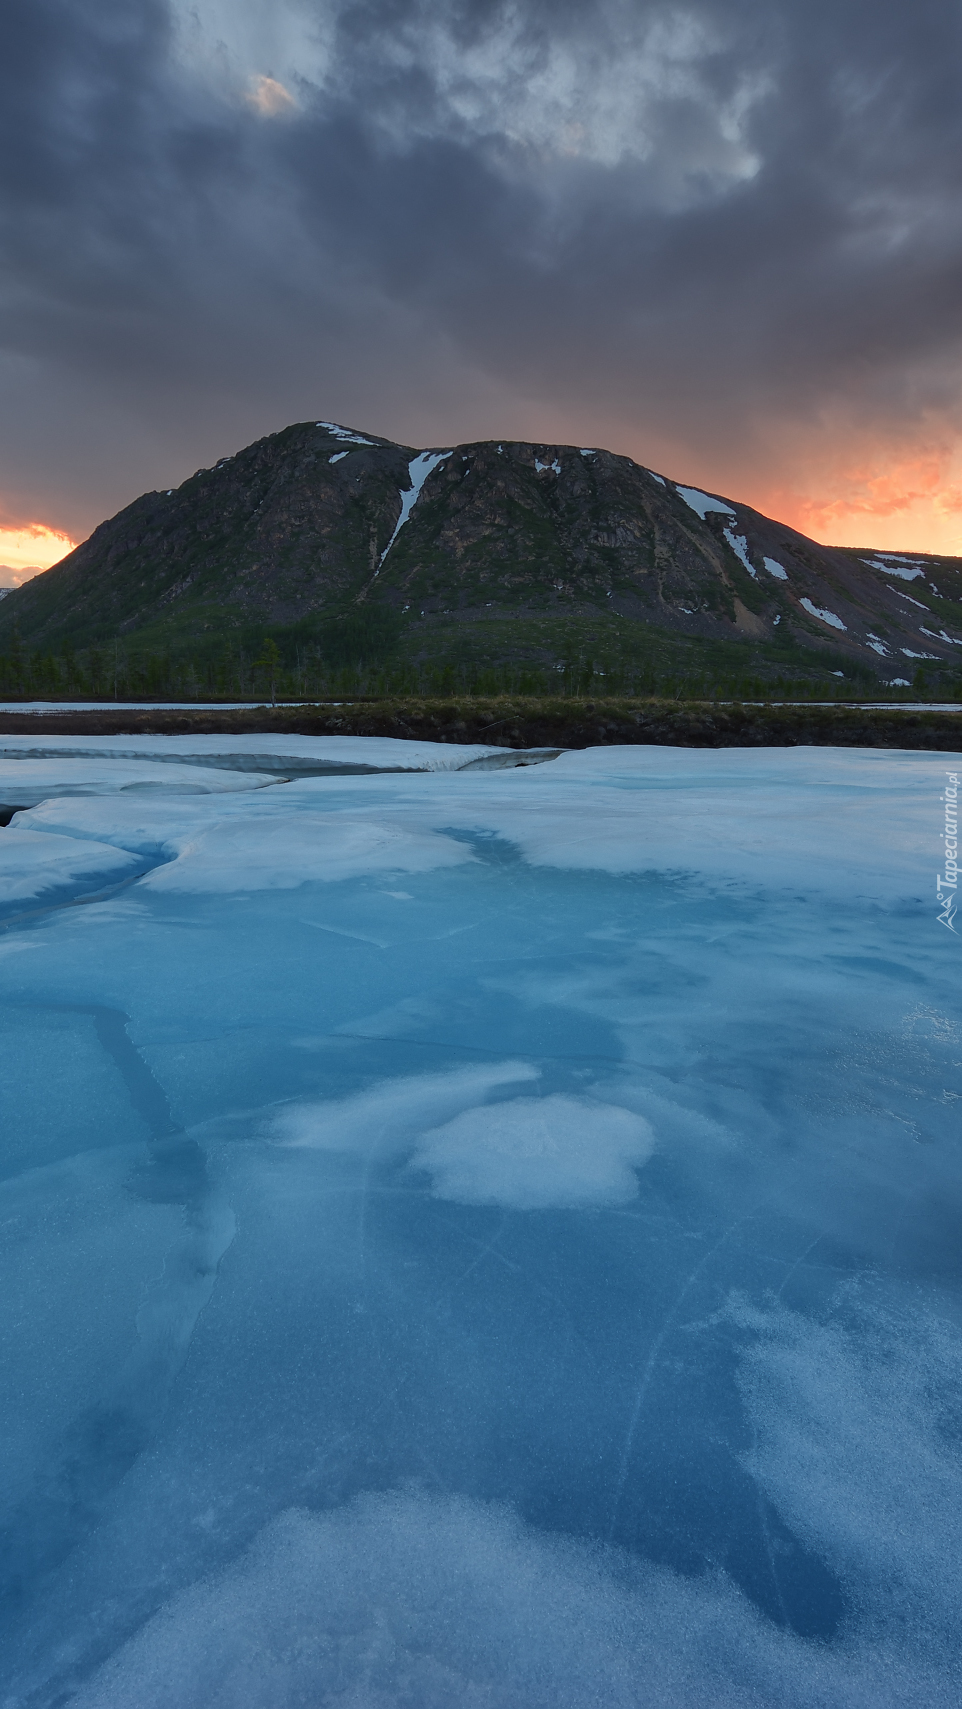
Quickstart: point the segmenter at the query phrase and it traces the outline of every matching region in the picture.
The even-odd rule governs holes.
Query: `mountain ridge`
[[[0,601],[0,649],[13,640],[47,651],[122,641],[126,647],[206,648],[262,630],[297,638],[382,632],[412,655],[485,647],[548,657],[561,634],[604,630],[606,647],[746,645],[758,657],[809,656],[828,670],[905,683],[921,665],[937,673],[958,666],[962,640],[962,559],[825,547],[741,502],[682,484],[603,448],[492,440],[420,449],[324,421],[296,423],[200,470],[177,488],[145,494],[101,525],[72,554]]]

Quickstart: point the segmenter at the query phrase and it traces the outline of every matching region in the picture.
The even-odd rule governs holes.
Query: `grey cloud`
[[[3,346],[13,404],[0,425],[11,503],[39,502],[46,485],[84,526],[146,484],[170,480],[257,433],[318,410],[423,443],[480,433],[610,422],[618,439],[666,436],[696,457],[719,435],[751,452],[772,420],[816,413],[837,399],[879,426],[956,408],[961,314],[959,10],[923,0],[909,11],[897,0],[709,0],[688,7],[605,1],[379,0],[325,5],[201,2],[195,26],[161,0],[7,0],[0,88],[0,191],[4,219]],[[284,81],[297,107],[263,117],[243,97],[255,72]]]

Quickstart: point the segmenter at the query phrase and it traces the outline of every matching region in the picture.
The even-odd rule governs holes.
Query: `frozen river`
[[[0,739],[0,805],[23,808],[0,833],[0,997],[4,1039],[0,1278],[2,1486],[0,1705],[8,1709],[748,1709],[956,1709],[962,1697],[962,1250],[962,926],[935,897],[956,756],[923,752],[605,748],[547,758],[481,747],[278,736]]]

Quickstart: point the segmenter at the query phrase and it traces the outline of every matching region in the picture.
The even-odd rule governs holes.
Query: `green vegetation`
[[[203,647],[151,648],[141,635],[82,650],[25,649],[16,633],[0,656],[0,695],[7,699],[134,699],[318,701],[360,698],[512,695],[526,697],[654,697],[676,701],[787,700],[962,700],[962,673],[935,662],[917,667],[907,688],[886,689],[872,672],[844,656],[834,657],[790,645],[697,639],[614,618],[493,618],[468,624],[421,624],[405,628],[390,609],[373,607],[342,622],[278,627],[245,640],[229,639]]]

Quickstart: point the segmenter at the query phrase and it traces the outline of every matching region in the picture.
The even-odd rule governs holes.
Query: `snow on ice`
[[[236,738],[3,738],[2,763],[38,800],[0,832],[5,1121],[0,1182],[3,1486],[1,1700],[8,1709],[292,1709],[300,1703],[482,1709],[633,1708],[956,1709],[962,1685],[957,1609],[962,1588],[959,1073],[959,946],[932,906],[947,777],[960,755],[872,750],[599,748],[505,766],[508,750],[269,735]]]

